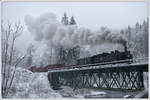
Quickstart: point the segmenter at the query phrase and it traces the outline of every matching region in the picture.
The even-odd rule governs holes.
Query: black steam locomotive
[[[96,55],[90,57],[82,58],[77,60],[77,65],[81,65],[92,64],[101,63],[105,63],[112,62],[117,63],[117,60],[119,62],[123,61],[121,62],[124,62],[124,60],[131,59],[133,58],[132,53],[131,55],[130,51],[127,51],[127,47],[125,45],[125,51],[123,52],[121,52],[117,50],[113,51],[110,53],[104,53]]]

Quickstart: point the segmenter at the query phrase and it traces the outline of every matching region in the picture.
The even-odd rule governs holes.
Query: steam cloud
[[[26,16],[25,18],[25,22],[27,26],[29,31],[33,34],[34,34],[36,42],[37,41],[43,41],[49,46],[56,48],[61,46],[65,48],[70,48],[74,47],[78,45],[80,46],[85,45],[98,45],[105,42],[112,43],[118,43],[124,45],[126,44],[126,40],[121,34],[109,31],[109,29],[105,28],[104,27],[97,31],[93,32],[89,29],[83,28],[79,28],[75,25],[65,26],[60,23],[57,19],[56,15],[53,13],[45,13],[47,14],[40,15],[40,16],[36,18],[32,18],[31,16]]]

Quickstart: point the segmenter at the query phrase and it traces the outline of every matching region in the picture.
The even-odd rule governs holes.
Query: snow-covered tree
[[[129,25],[128,29],[125,30],[125,37],[126,35],[128,42],[127,40],[128,45],[128,49],[131,50],[134,56],[135,57],[139,57],[148,56],[148,25],[149,25],[148,21],[143,21],[143,23],[141,24],[137,22],[134,27],[131,28]]]
[[[2,25],[2,97],[5,97],[7,95],[8,91],[9,90],[11,86],[13,81],[16,68],[24,58],[26,56],[22,56],[15,47],[16,45],[15,43],[16,41],[23,32],[23,26],[19,23],[12,24],[8,22],[7,24],[6,22],[5,26],[3,23]],[[14,66],[14,70],[11,70],[12,66]],[[14,74],[10,75],[12,71],[12,73]],[[17,50],[17,54],[16,52]]]
[[[141,29],[141,25],[137,22],[135,27],[136,33]]]
[[[27,58],[25,59],[27,59],[26,63],[26,67],[28,67],[32,65],[33,59],[33,54],[35,51],[34,45],[32,44],[31,43],[27,49]]]
[[[69,26],[70,25],[75,25],[76,23],[76,22],[73,16],[70,18]]]
[[[77,59],[79,58],[80,51],[80,47],[78,46],[77,46],[73,48],[66,48],[60,47],[57,55],[57,62],[58,64],[71,65],[75,64]]]
[[[123,29],[120,31],[121,32],[119,33],[124,35],[125,33]]]
[[[127,41],[128,45],[128,48],[132,47],[131,46],[131,33],[132,35],[131,31],[131,27],[129,25],[127,31],[127,37],[128,35],[127,39],[128,37],[128,43]]]
[[[61,23],[64,25],[68,25],[69,24],[67,14],[65,12],[64,15],[62,18]]]

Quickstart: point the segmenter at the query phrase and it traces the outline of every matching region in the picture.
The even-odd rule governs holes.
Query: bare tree
[[[16,61],[15,65],[15,69],[14,70],[11,78],[10,81],[8,88],[9,90],[11,86],[13,81],[16,70],[16,69],[18,65],[25,57],[25,54],[23,57],[19,57]]]
[[[8,45],[10,35],[12,31],[11,27],[12,29],[12,26],[9,22],[6,28],[8,29],[4,29],[3,25],[2,28],[2,34],[3,32],[2,37],[2,78],[3,76],[2,81],[2,94],[4,94],[6,86],[8,79],[6,78],[10,77],[6,75],[8,75],[6,72],[6,66],[8,59],[7,61],[8,57],[8,51],[9,43]]]
[[[8,82],[12,82],[9,80],[13,80],[13,76],[12,78],[11,75],[10,76],[12,70],[10,69],[12,64],[12,61],[14,54],[15,49],[14,51],[15,43],[16,39],[22,34],[23,28],[19,23],[17,25],[17,23],[14,25],[8,22],[5,26],[3,24],[2,27],[2,95],[3,97],[7,95],[8,90],[11,86],[12,85]],[[16,68],[20,62],[20,58],[21,59],[23,58],[18,57],[17,60],[19,60],[19,62],[18,61],[13,63],[13,66],[14,64]]]
[[[12,63],[12,59],[14,50],[15,41],[17,38],[18,37],[22,34],[23,28],[20,24],[21,23],[16,23],[13,31],[12,32],[12,41],[10,53],[9,65],[13,64]]]

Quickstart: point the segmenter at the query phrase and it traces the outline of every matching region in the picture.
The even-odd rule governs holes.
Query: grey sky
[[[39,15],[44,13],[51,12],[55,13],[59,21],[63,15],[64,11],[65,12],[67,13],[69,17],[74,16],[77,23],[79,27],[84,27],[89,28],[93,30],[97,30],[98,29],[102,26],[106,26],[109,28],[116,29],[120,29],[125,28],[129,25],[133,26],[137,22],[141,23],[142,22],[148,18],[148,3],[144,2],[6,2],[2,3],[2,18],[5,23],[8,20],[12,22],[14,22],[20,20],[23,25],[25,25],[24,23],[24,18],[26,15],[30,15],[34,17],[38,17]],[[26,47],[30,41],[27,41],[27,39],[32,39],[31,35],[28,31],[25,26],[25,31],[20,40],[20,44],[19,44],[21,48],[25,47],[21,45],[21,43],[25,43]]]

